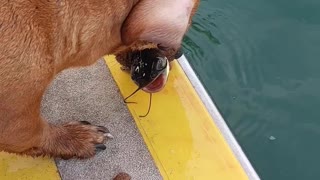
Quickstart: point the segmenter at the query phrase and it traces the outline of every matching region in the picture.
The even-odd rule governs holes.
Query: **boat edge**
[[[253,167],[249,160],[243,151],[241,147],[235,138],[233,134],[226,123],[226,122],[220,113],[217,107],[200,81],[187,59],[185,55],[184,55],[177,59],[177,60],[179,64],[185,73],[195,90],[198,95],[217,126],[229,146],[244,170],[250,180],[260,180],[260,178]]]

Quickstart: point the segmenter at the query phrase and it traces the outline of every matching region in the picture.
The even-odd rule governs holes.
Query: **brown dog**
[[[107,148],[103,144],[109,132],[105,127],[92,125],[87,122],[72,122],[60,125],[53,125],[43,120],[40,114],[40,103],[45,90],[56,74],[67,68],[90,65],[104,55],[109,54],[117,54],[123,65],[128,59],[128,53],[135,47],[149,43],[160,46],[169,57],[179,48],[183,37],[190,23],[191,18],[198,4],[198,0],[27,0],[3,0],[0,4],[0,132],[0,150],[34,156],[43,155],[66,158],[76,157],[81,158],[87,158],[93,156],[97,150]]]

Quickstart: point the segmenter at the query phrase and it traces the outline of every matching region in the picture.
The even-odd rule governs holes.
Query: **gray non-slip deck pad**
[[[57,76],[47,91],[42,103],[42,113],[44,118],[53,123],[60,123],[75,120],[84,121],[88,121],[94,124],[106,126],[114,136],[114,139],[106,143],[107,149],[91,159],[87,160],[58,160],[57,164],[60,173],[63,180],[108,180],[115,176],[118,172],[122,171],[131,175],[133,180],[151,180],[162,179],[142,138],[126,106],[112,77],[103,60],[99,60],[95,65],[85,68],[65,70]]]

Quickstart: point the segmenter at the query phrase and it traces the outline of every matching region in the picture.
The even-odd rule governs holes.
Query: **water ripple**
[[[320,146],[309,142],[317,142],[320,132],[320,117],[317,113],[320,102],[320,65],[319,61],[320,53],[320,1],[312,0],[284,1],[272,0],[258,0],[254,1],[246,0],[201,0],[200,11],[196,14],[192,27],[186,36],[183,45],[185,53],[196,72],[211,96],[217,104],[228,124],[261,177],[265,179],[320,179],[320,172],[316,169],[319,159],[315,158],[320,150]],[[302,165],[307,163],[311,164],[307,170]]]

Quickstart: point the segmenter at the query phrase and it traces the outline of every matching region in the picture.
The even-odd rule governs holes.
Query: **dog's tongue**
[[[147,92],[150,93],[155,93],[161,91],[164,87],[166,83],[166,80],[167,78],[165,73],[163,73],[158,77],[153,81],[153,82],[146,86],[147,87],[142,88],[142,90]]]

